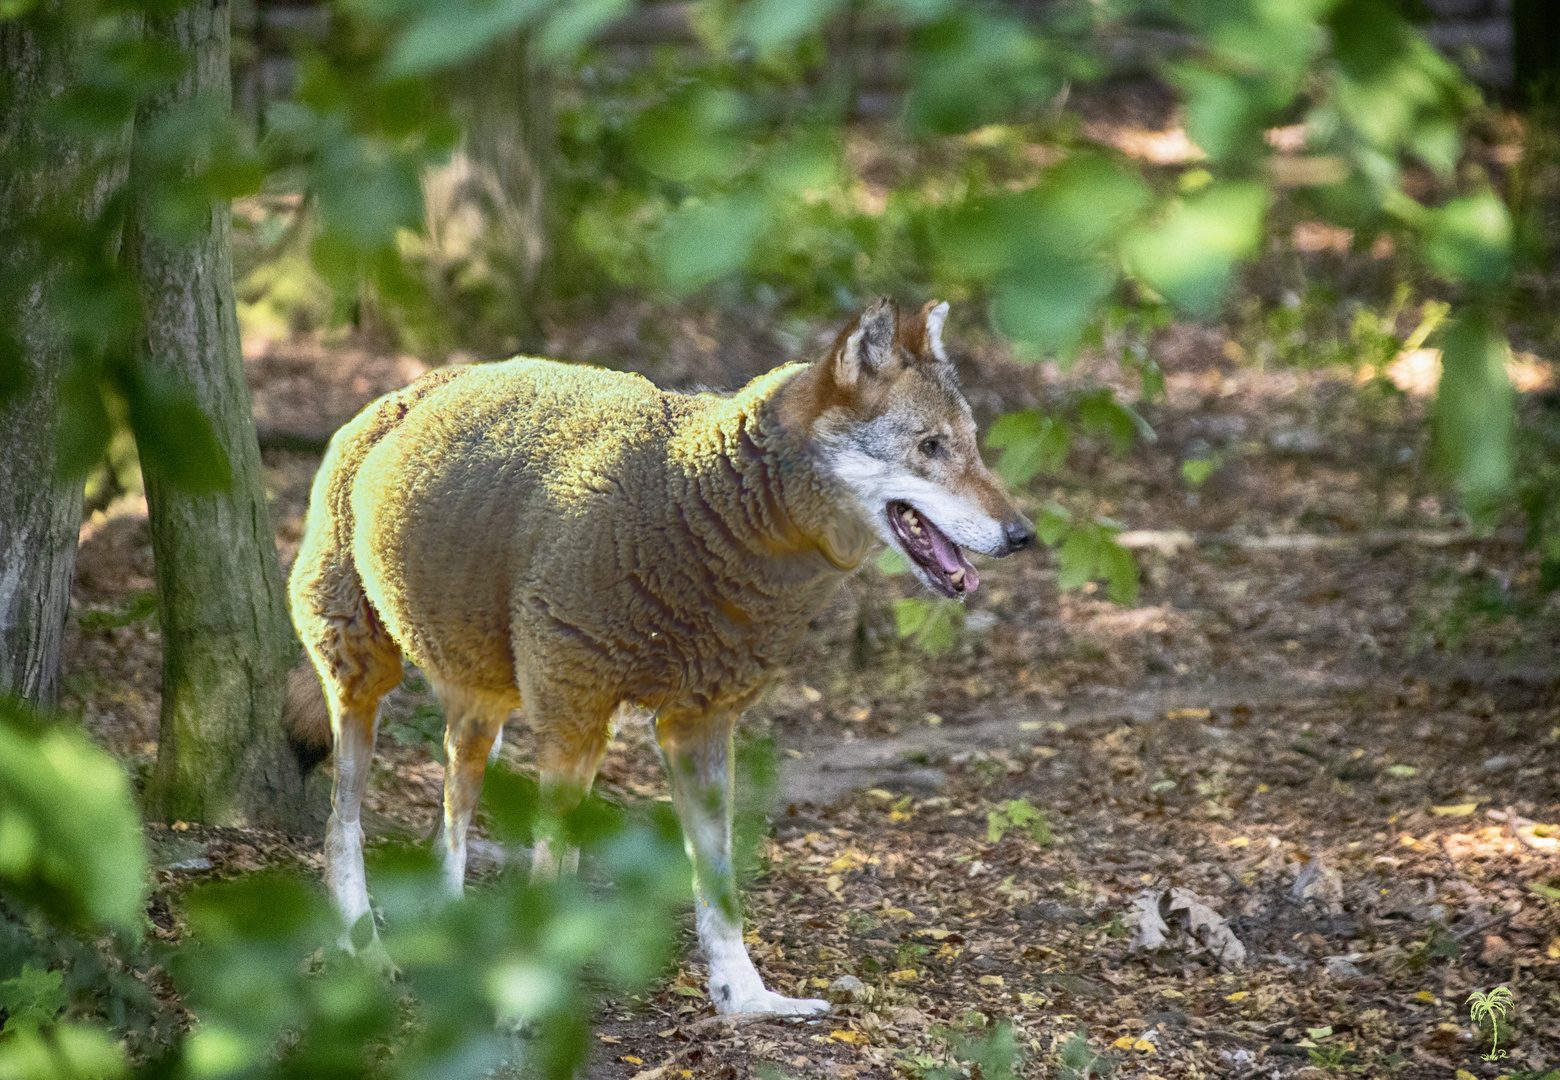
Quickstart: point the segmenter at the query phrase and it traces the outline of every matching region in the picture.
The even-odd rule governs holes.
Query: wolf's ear
[[[900,321],[898,328],[899,341],[914,363],[925,364],[947,364],[949,358],[942,341],[942,332],[949,310],[949,303],[932,301],[924,305],[915,315]]]
[[[949,358],[942,341],[942,332],[949,310],[949,304],[945,301],[940,302],[928,302],[923,311],[926,346],[936,360],[943,363],[948,362]]]
[[[893,344],[898,322],[898,314],[893,302],[880,298],[873,301],[858,319],[854,330],[849,333],[833,359],[836,382],[843,387],[854,387],[863,373],[874,376],[885,369],[893,355]]]

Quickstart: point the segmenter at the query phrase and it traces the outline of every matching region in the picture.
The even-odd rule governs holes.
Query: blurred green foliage
[[[146,863],[144,846],[128,783],[118,763],[94,746],[73,726],[50,722],[15,700],[0,699],[0,882],[7,898],[44,910],[63,925],[83,926],[105,924],[131,931],[140,924]]]
[[[7,1014],[0,1032],[0,1076],[42,1080],[115,1076],[124,1073],[123,1053],[101,1020],[62,1015],[79,987],[67,988],[65,974],[48,963],[64,961],[84,973],[93,973],[92,949],[76,945],[72,935],[108,932],[133,949],[144,919],[145,848],[128,781],[119,765],[72,726],[52,722],[13,699],[0,697],[0,1006]],[[120,990],[120,1000],[144,998],[98,967],[105,982]]]
[[[338,919],[314,882],[264,874],[201,889],[184,900],[194,946],[179,950],[174,977],[199,1022],[172,1054],[185,1074],[199,1076],[472,1076],[508,1063],[551,1078],[567,1076],[584,1060],[595,996],[603,991],[632,992],[660,973],[676,940],[668,931],[672,910],[688,899],[690,874],[675,819],[665,807],[644,817],[592,798],[564,817],[563,834],[585,848],[588,866],[611,882],[610,889],[589,888],[582,879],[527,885],[522,867],[454,902],[445,897],[432,853],[420,848],[381,848],[368,870],[384,922],[382,941],[401,974],[392,984],[337,951]],[[491,774],[484,801],[498,838],[528,840],[540,806],[534,783],[499,769]]]
[[[496,839],[529,843],[536,828],[556,829],[586,853],[581,877],[533,886],[516,866],[453,902],[444,894],[439,870],[426,848],[377,848],[369,870],[384,923],[382,939],[401,976],[392,984],[336,949],[340,926],[317,880],[272,872],[198,887],[177,899],[185,933],[178,946],[147,954],[143,942],[146,860],[140,825],[121,766],[71,728],[47,722],[14,703],[0,704],[0,932],[0,1076],[43,1080],[135,1074],[150,1077],[381,1077],[475,1076],[506,1063],[546,1077],[568,1077],[584,1059],[596,994],[634,992],[663,970],[677,942],[671,915],[689,900],[691,874],[674,814],[664,803],[631,811],[592,797],[557,822],[543,822],[536,783],[498,767],[490,772],[483,805]],[[151,1027],[146,990],[120,964],[166,967],[194,1025],[182,1034],[161,1021],[161,1044],[139,1045],[132,1063],[114,1037],[132,1026]],[[739,831],[751,847],[762,831],[762,813],[747,807]],[[768,760],[761,749],[744,755],[744,770],[762,781]],[[105,969],[104,949],[120,959]]]
[[[1043,810],[1035,807],[1025,798],[1008,800],[993,807],[987,814],[987,839],[989,843],[998,844],[1007,832],[1015,830],[1024,832],[1040,846],[1048,846],[1054,842],[1054,836]]]
[[[875,292],[946,297],[980,308],[1022,357],[1070,360],[1128,323],[1217,316],[1278,207],[1291,205],[1367,236],[1385,232],[1452,309],[1426,336],[1445,352],[1436,419],[1439,458],[1474,507],[1494,506],[1511,485],[1512,399],[1504,371],[1506,300],[1524,260],[1535,258],[1530,215],[1512,213],[1478,170],[1460,170],[1461,130],[1480,102],[1463,78],[1385,0],[1061,0],[1033,18],[971,0],[704,0],[694,7],[695,46],[656,50],[641,64],[612,63],[591,42],[628,5],[611,0],[340,0],[324,39],[297,42],[298,82],[252,142],[215,99],[194,101],[125,136],[136,115],[182,74],[184,59],[140,34],[141,19],[167,10],[161,0],[22,2],[0,8],[70,60],[63,92],[33,100],[6,74],[0,108],[33,107],[27,134],[0,147],[0,170],[57,179],[7,237],[31,259],[0,282],[5,310],[34,302],[37,281],[70,354],[63,401],[65,467],[81,474],[103,459],[117,414],[133,429],[142,463],[193,489],[221,484],[227,466],[186,388],[149,377],[136,358],[142,331],[138,283],[118,252],[127,221],[177,239],[220,201],[259,192],[300,197],[293,231],[271,238],[291,269],[245,275],[244,301],[280,317],[327,294],[331,318],[350,321],[372,303],[420,342],[448,343],[437,302],[406,238],[424,227],[423,173],[445,162],[462,137],[450,105],[452,75],[505,35],[526,33],[540,60],[571,81],[559,108],[559,291],[611,285],[754,299],[803,317],[836,319]],[[372,872],[400,985],[380,982],[334,953],[334,921],[315,884],[273,875],[207,887],[183,899],[191,940],[167,960],[196,1025],[138,1068],[147,1076],[475,1076],[517,1052],[494,1022],[526,1028],[525,1058],[548,1076],[566,1076],[582,1058],[593,990],[642,984],[668,957],[667,914],[685,898],[688,873],[674,821],[589,800],[563,822],[613,884],[524,885],[510,872],[459,902],[444,902],[425,852],[387,849]],[[146,854],[123,771],[80,736],[9,704],[0,707],[0,892],[7,935],[0,972],[0,1077],[112,1076],[128,1069],[110,1031],[130,1013],[75,1004],[71,981],[90,968],[87,944],[64,955],[62,941],[112,926],[128,951],[143,925]],[[1137,56],[1176,90],[1203,161],[1152,167],[1086,140],[1063,107],[1069,88],[1111,77],[1119,55]],[[1122,352],[1143,378],[1139,403],[1087,392],[1063,408],[1004,416],[989,432],[1000,475],[1017,489],[1060,471],[1081,436],[1124,454],[1153,433],[1140,412],[1162,385],[1145,353]],[[901,110],[880,131],[903,160],[869,185],[850,162],[854,87],[839,75],[830,28],[848,13],[903,32],[908,85]],[[1043,502],[1036,526],[1057,555],[1062,588],[1102,579],[1112,600],[1134,603],[1139,576],[1114,523]],[[498,834],[523,840],[537,821],[535,785],[495,771],[485,804]],[[962,609],[911,598],[895,609],[899,630],[933,652],[956,645]],[[24,342],[12,319],[0,320],[0,406],[25,385]],[[1001,1028],[958,1055],[988,1078],[1011,1074],[1016,1053]],[[1384,359],[1397,339],[1389,318],[1357,319],[1349,346]],[[1080,1038],[1061,1055],[1067,1075],[1089,1075],[1097,1061]],[[1269,128],[1304,123],[1300,152],[1270,146]],[[1530,521],[1554,518],[1552,495],[1528,490]],[[79,149],[79,168],[49,171],[61,146]],[[83,218],[84,194],[105,184],[102,213]],[[1436,185],[1405,183],[1420,168]]]
[[[895,176],[866,191],[848,161],[854,92],[833,29],[847,6],[830,0],[706,0],[693,10],[694,45],[666,47],[626,64],[591,43],[628,6],[620,0],[355,0],[335,6],[327,38],[297,42],[298,78],[291,97],[268,111],[263,140],[250,148],[215,102],[198,102],[135,135],[132,176],[98,222],[71,221],[62,203],[35,223],[78,279],[57,313],[71,328],[77,359],[68,391],[68,463],[80,471],[101,457],[109,427],[101,393],[123,398],[149,464],[211,460],[193,449],[205,430],[177,386],[149,384],[132,361],[136,306],[108,239],[132,210],[173,235],[211,200],[263,189],[303,193],[307,258],[346,319],[369,297],[425,344],[450,341],[405,237],[423,227],[422,171],[446,160],[461,134],[450,107],[450,76],[502,38],[519,32],[570,87],[558,108],[561,251],[551,278],[561,290],[598,280],[681,295],[707,288],[753,294],[796,313],[835,317],[878,291],[985,301],[991,324],[1027,355],[1070,359],[1120,308],[1162,302],[1193,318],[1218,314],[1241,263],[1256,253],[1274,199],[1283,198],[1352,229],[1389,232],[1479,314],[1487,350],[1454,337],[1439,420],[1443,459],[1464,491],[1485,502],[1509,477],[1509,425],[1485,423],[1504,405],[1484,355],[1504,340],[1497,294],[1509,280],[1518,250],[1511,213],[1477,175],[1457,176],[1461,128],[1480,101],[1459,73],[1385,0],[1063,1],[1032,17],[962,0],[884,0],[851,8],[852,24],[904,33],[904,108],[878,135],[911,152]],[[178,75],[180,60],[135,37],[135,7],[83,3],[17,10],[61,36],[90,21],[103,29],[80,42],[82,87],[49,107],[43,125],[57,136],[111,141],[140,105]],[[1207,156],[1189,167],[1154,168],[1086,141],[1060,106],[1069,87],[1110,78],[1124,54],[1149,65],[1181,96],[1190,137]],[[1000,429],[1010,482],[1054,467],[1069,423]],[[1437,207],[1419,202],[1403,185],[1414,167],[1430,169],[1453,195]],[[1269,128],[1303,122],[1306,144],[1298,154],[1269,146]],[[263,300],[267,282],[251,277],[249,304]]]

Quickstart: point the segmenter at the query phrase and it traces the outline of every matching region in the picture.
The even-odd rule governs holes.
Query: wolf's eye
[[[941,450],[941,440],[935,437],[929,437],[922,440],[918,447],[921,454],[927,457],[934,457],[938,455]]]

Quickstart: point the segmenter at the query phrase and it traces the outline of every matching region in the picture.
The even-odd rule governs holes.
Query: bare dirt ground
[[[750,949],[772,987],[836,1002],[824,1019],[730,1023],[712,1015],[693,948],[652,994],[602,1006],[594,1078],[913,1077],[950,1062],[957,1047],[1010,1021],[1027,1076],[1520,1076],[1560,1067],[1560,786],[1555,610],[1518,535],[1473,536],[1442,504],[1428,476],[1422,402],[1339,370],[1256,369],[1216,331],[1173,325],[1147,343],[1167,373],[1168,399],[1144,411],[1159,439],[1119,458],[1085,440],[1062,475],[1035,482],[1032,503],[1050,498],[1124,522],[1145,570],[1139,605],[1120,609],[1091,588],[1060,594],[1053,557],[1044,552],[987,564],[954,651],[929,658],[895,635],[892,601],[910,588],[871,569],[847,583],[785,678],[748,720],[749,731],[773,737],[783,769],[763,871],[747,892]],[[85,525],[67,686],[91,733],[138,770],[155,759],[159,657],[143,509],[123,498]],[[265,454],[280,550],[291,561],[318,453],[306,449],[375,395],[415,377],[422,365],[362,348],[292,343],[249,358],[260,426],[302,438]],[[553,354],[638,368],[667,384],[731,384],[788,356],[785,342],[728,316],[671,316],[627,302],[597,323],[556,332]],[[370,801],[383,831],[428,832],[443,772],[428,750],[427,691],[414,677],[390,699]],[[170,934],[180,887],[270,864],[319,865],[318,840],[151,826],[161,885],[152,916]],[[1070,375],[1012,363],[990,342],[951,330],[979,413],[1064,402],[1084,375],[1126,381],[1098,357]],[[600,790],[619,800],[657,798],[664,790],[646,726],[625,727],[603,765]],[[1509,1056],[1486,1062],[1492,1031],[1469,1020],[1468,994],[1499,985],[1514,995],[1498,1038]],[[1181,477],[1181,461],[1215,454],[1226,463],[1197,489]],[[517,717],[503,753],[523,765],[530,747]]]

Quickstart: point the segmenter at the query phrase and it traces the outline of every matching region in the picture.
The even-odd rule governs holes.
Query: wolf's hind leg
[[[581,703],[577,697],[564,696],[549,688],[537,688],[526,695],[526,715],[538,741],[539,779],[544,809],[554,817],[569,812],[588,794],[612,733],[616,702],[600,701]],[[560,874],[574,874],[578,869],[579,849],[544,833],[538,836],[532,854],[531,878],[532,882],[556,880]]]
[[[377,700],[370,705],[361,703],[332,710],[335,775],[332,796],[332,812],[327,825],[324,845],[326,865],[325,877],[332,900],[345,926],[339,943],[346,952],[353,952],[352,929],[370,911],[363,857],[364,837],[360,819],[361,807],[370,772],[377,724]]]
[[[664,713],[657,718],[657,736],[664,755],[688,852],[695,869],[695,906],[698,937],[709,966],[709,998],[719,1013],[813,1014],[828,1011],[829,1003],[820,999],[795,999],[767,990],[746,949],[731,853],[734,774],[733,739],[736,715],[694,716]]]
[[[402,679],[400,652],[362,596],[354,575],[329,597],[337,602],[306,622],[299,620],[306,646],[320,678],[330,712],[333,741],[334,773],[332,808],[325,835],[326,881],[333,903],[346,926],[339,944],[348,952],[354,952],[351,930],[370,910],[363,859],[361,808],[371,770],[380,701]]]
[[[447,893],[457,896],[463,892],[467,853],[467,832],[479,798],[485,770],[506,718],[518,701],[513,693],[505,695],[441,682],[434,678],[434,685],[446,714],[444,812],[439,848]]]

